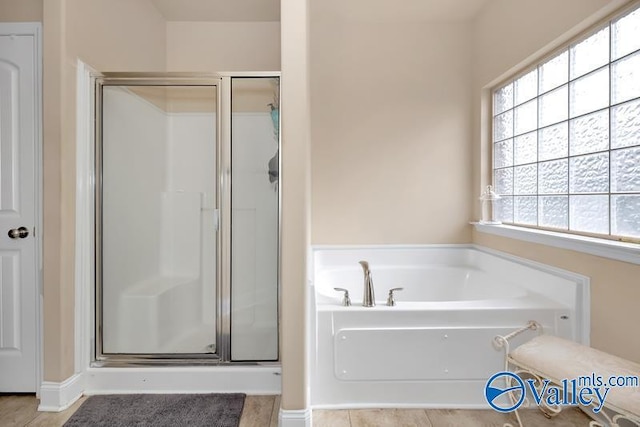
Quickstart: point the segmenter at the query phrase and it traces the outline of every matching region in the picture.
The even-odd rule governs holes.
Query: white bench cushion
[[[582,376],[589,376],[593,373],[601,376],[605,382],[611,376],[640,376],[640,364],[632,362],[590,347],[554,336],[546,335],[541,335],[518,347],[510,353],[510,359],[517,365],[558,384],[564,378],[570,379]],[[621,412],[625,412],[640,417],[640,387],[611,387],[605,401],[605,406]]]

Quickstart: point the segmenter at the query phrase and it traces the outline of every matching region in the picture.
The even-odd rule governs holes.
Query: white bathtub
[[[588,278],[472,245],[405,247],[313,247],[310,300],[311,324],[311,402],[314,407],[339,408],[375,407],[439,407],[472,408],[487,407],[484,397],[484,385],[490,376],[503,369],[503,355],[492,346],[494,335],[508,333],[535,319],[547,332],[588,344],[589,328],[589,291]],[[371,308],[362,307],[363,275],[358,260],[368,260],[371,270],[377,305]],[[334,291],[335,286],[350,290],[352,307],[341,306],[343,292]],[[386,307],[387,290],[397,287],[405,288],[395,293],[396,307]]]
[[[516,298],[526,296],[527,292],[524,288],[513,285],[503,278],[493,277],[485,271],[473,266],[443,266],[433,265],[429,266],[397,265],[393,266],[381,265],[374,269],[374,284],[377,288],[376,303],[385,304],[389,288],[402,287],[394,293],[399,306],[403,308],[424,307],[424,303],[437,302],[462,302],[466,303],[478,301]],[[318,276],[319,285],[316,289],[317,303],[324,304],[340,304],[344,294],[333,289],[339,286],[348,289],[354,305],[362,305],[363,281],[363,273],[361,267],[357,264],[349,267],[330,268],[321,272]]]

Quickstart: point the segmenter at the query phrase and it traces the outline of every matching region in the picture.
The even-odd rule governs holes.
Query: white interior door
[[[37,307],[36,241],[35,237],[36,213],[36,161],[35,153],[37,133],[37,79],[36,38],[34,34],[28,35],[13,34],[6,29],[21,28],[16,25],[4,24],[0,26],[0,392],[36,392],[37,381],[36,311]]]

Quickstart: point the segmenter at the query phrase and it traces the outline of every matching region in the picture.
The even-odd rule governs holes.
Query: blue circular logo
[[[488,380],[485,386],[485,397],[490,406],[495,410],[504,413],[511,412],[519,408],[522,404],[525,398],[525,384],[519,376],[511,372],[502,371],[495,374]],[[498,398],[505,394],[510,397],[505,404]]]

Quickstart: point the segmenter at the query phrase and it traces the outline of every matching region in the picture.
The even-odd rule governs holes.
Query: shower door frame
[[[152,365],[215,365],[219,364],[254,365],[279,365],[279,350],[277,361],[235,362],[231,360],[231,176],[231,80],[235,77],[255,78],[270,77],[281,79],[281,72],[184,73],[180,72],[148,73],[129,72],[93,73],[95,121],[94,126],[94,171],[93,175],[94,199],[94,294],[92,312],[94,341],[90,367],[110,367]],[[216,86],[216,208],[218,212],[216,240],[216,353],[103,353],[102,314],[102,171],[102,87],[107,86],[128,86]],[[279,319],[280,304],[281,202],[281,191],[278,195],[278,221],[277,318]],[[280,151],[282,141],[279,136],[277,143]],[[278,350],[280,337],[278,326],[277,345]]]

